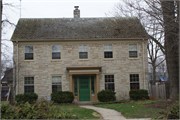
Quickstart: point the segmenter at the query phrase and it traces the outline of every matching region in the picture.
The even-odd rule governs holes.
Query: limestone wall
[[[83,42],[35,42],[19,42],[18,45],[14,42],[14,59],[16,63],[16,69],[18,69],[16,73],[16,78],[20,81],[17,84],[16,94],[24,93],[24,77],[29,76],[34,76],[34,91],[38,94],[39,98],[43,98],[47,99],[48,96],[50,96],[52,89],[52,75],[58,75],[62,76],[62,87],[63,91],[69,91],[69,74],[65,67],[76,66],[102,66],[100,73],[100,90],[106,89],[105,88],[104,74],[114,74],[115,84],[115,90],[117,99],[129,99],[130,81],[129,74],[139,74],[140,78],[140,89],[147,89],[148,73],[147,62],[147,51],[146,47],[147,45],[147,41],[143,43],[141,40],[133,41],[122,41],[99,41],[93,42],[95,41]],[[51,45],[61,45],[61,60],[51,60]],[[24,53],[25,45],[34,45],[34,60],[24,60]],[[83,44],[88,45],[88,60],[79,60],[79,54],[78,45]],[[104,44],[113,44],[113,59],[104,59]],[[138,46],[138,58],[130,59],[129,56],[129,44],[131,44],[135,42]],[[144,68],[143,65],[143,44],[144,46]]]

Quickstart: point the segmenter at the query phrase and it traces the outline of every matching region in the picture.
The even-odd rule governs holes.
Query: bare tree
[[[170,82],[170,97],[171,99],[175,99],[175,98],[179,92],[179,64],[178,60],[179,56],[178,50],[179,46],[178,47],[179,35],[179,14],[178,10],[179,6],[179,1],[177,0],[168,1],[154,0],[124,0],[123,5],[122,3],[117,5],[116,4],[115,15],[118,16],[130,16],[130,17],[134,16],[138,17],[148,33],[152,41],[158,45],[158,47],[162,52],[165,55],[167,68],[168,72],[168,78]],[[156,29],[154,29],[154,25],[157,25]],[[157,32],[152,32],[155,30]],[[161,39],[156,39],[159,37]]]

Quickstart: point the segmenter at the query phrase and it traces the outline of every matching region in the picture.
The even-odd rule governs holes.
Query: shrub
[[[58,91],[60,92],[55,92],[51,93],[51,100],[57,103],[72,103],[73,99],[74,101],[74,96],[72,92],[66,91]]]
[[[16,95],[15,100],[16,100],[18,104],[23,102],[27,102],[32,103],[32,102],[37,100],[38,99],[38,95],[35,93],[23,93],[25,94],[20,94]]]
[[[147,90],[141,89],[139,90],[131,90],[129,91],[129,95],[131,99],[136,100],[149,99],[148,92]]]
[[[116,99],[116,95],[115,97],[116,92],[110,90],[104,91],[106,90],[101,90],[103,91],[98,92],[97,97],[98,95],[98,99],[101,103],[102,102],[115,101]]]

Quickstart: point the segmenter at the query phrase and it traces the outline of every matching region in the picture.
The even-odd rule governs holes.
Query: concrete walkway
[[[87,108],[88,109],[92,109],[96,111],[101,114],[101,115],[103,119],[104,120],[151,120],[151,118],[147,118],[135,119],[126,119],[123,115],[122,116],[120,112],[110,109],[103,108],[91,106],[92,105],[80,105],[79,107]]]

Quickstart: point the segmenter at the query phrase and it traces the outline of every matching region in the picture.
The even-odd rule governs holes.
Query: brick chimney
[[[74,6],[75,10],[74,11],[74,18],[80,18],[80,12],[79,8],[78,10],[79,6]]]

